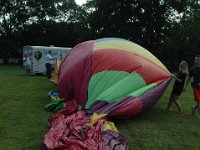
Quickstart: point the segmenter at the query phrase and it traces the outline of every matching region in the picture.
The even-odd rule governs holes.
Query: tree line
[[[179,61],[186,60],[192,65],[194,56],[200,52],[200,20],[200,0],[115,0],[87,0],[87,3],[79,7],[74,0],[34,0],[30,1],[24,0],[5,0],[0,2],[0,57],[6,61],[9,57],[20,58],[22,54],[22,47],[26,45],[36,45],[47,46],[52,45],[62,47],[72,47],[81,42],[106,37],[117,37],[127,39],[136,43],[146,48],[155,55],[166,65],[173,68],[176,66]]]

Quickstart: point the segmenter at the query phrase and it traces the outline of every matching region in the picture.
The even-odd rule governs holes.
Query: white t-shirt
[[[46,63],[53,64],[53,58],[50,54],[46,54]]]
[[[26,60],[26,65],[31,65],[31,61],[30,57],[27,57]]]

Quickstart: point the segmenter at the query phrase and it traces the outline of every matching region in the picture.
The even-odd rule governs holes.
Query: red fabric
[[[54,119],[60,116],[60,115],[64,115],[62,116],[66,115],[66,116],[70,115],[75,112],[77,111],[78,107],[78,103],[76,99],[71,99],[73,100],[68,100],[67,103],[66,107],[62,109],[54,116],[52,117],[51,115],[48,119],[48,124],[51,128],[53,120],[56,120]]]
[[[68,102],[67,103],[66,107],[59,111],[58,114],[70,115],[71,114],[77,111],[79,105],[77,100],[75,98],[71,100],[66,101]]]
[[[133,117],[137,115],[142,112],[146,111],[152,107],[162,95],[165,90],[170,82],[171,79],[169,77],[169,79],[161,83],[154,88],[135,98],[134,98],[125,104],[126,105],[121,106],[115,110],[110,112],[109,115],[117,118],[128,118]]]
[[[107,50],[101,49],[103,50],[100,50],[93,52],[92,57],[92,72],[93,74],[106,70],[110,70],[125,71],[130,73],[134,71],[135,71],[140,74],[142,78],[146,81],[147,84],[153,83],[159,80],[167,79],[167,78],[171,77],[171,74],[149,60],[140,56],[134,54],[130,52],[122,50],[118,50],[106,49]]]
[[[92,150],[103,150],[103,140],[101,130],[103,124],[104,124],[105,120],[103,119],[99,120],[94,126],[90,127],[86,126],[86,123],[90,123],[91,119],[85,115],[83,111],[78,111],[78,112],[71,114],[73,115],[68,116],[61,114],[57,114],[56,117],[52,118],[51,123],[50,122],[51,127],[49,131],[45,136],[44,138],[44,142],[47,148],[50,150],[56,149],[57,150],[64,150],[62,149],[71,150],[80,149],[85,150],[83,149]]]
[[[132,117],[137,115],[138,114],[142,111],[142,104],[140,99],[138,98],[132,98],[135,100],[130,101],[124,105],[120,107],[116,110],[112,111],[109,115],[109,116],[113,116],[117,118],[130,118],[130,116]]]
[[[87,150],[87,149],[80,145],[76,144],[75,145],[71,143],[67,144],[64,145],[60,146],[59,146],[53,149],[56,150]]]
[[[92,58],[91,58],[93,46],[94,41],[89,41],[82,43],[72,48],[68,54],[62,62],[59,69],[59,73],[58,78],[59,76],[58,85],[58,89],[59,97],[64,98],[67,100],[73,98],[77,99],[77,100],[81,106],[85,106],[85,104],[88,98],[87,92],[88,88],[89,81],[91,77],[91,64]]]

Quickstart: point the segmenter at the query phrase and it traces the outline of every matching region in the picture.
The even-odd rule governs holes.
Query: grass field
[[[45,150],[45,147],[43,143],[43,136],[48,130],[47,119],[52,113],[44,111],[44,107],[49,101],[47,94],[50,90],[56,88],[49,82],[48,82],[45,76],[36,76],[28,77],[24,75],[24,70],[18,66],[0,66],[0,150]],[[194,105],[193,97],[191,87],[188,87],[188,89],[180,98],[183,109],[183,113],[179,113],[174,106],[170,112],[165,111],[165,110],[171,90],[173,82],[172,82],[162,97],[152,109],[146,113],[139,116],[140,117],[123,120],[113,120],[119,130],[129,142],[129,149],[132,150],[200,150],[200,120],[195,116],[192,117],[190,109],[192,105]]]

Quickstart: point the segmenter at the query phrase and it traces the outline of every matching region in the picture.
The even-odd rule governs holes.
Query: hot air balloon
[[[63,60],[59,68],[58,79],[58,91],[59,97],[64,99],[67,105],[53,117],[49,117],[49,125],[50,129],[43,140],[48,150],[55,149],[59,150],[68,149],[74,150],[81,149],[93,150],[95,149],[102,150],[106,149],[115,150],[119,149],[126,150],[128,149],[128,142],[117,130],[113,123],[108,121],[107,117],[124,118],[135,117],[133,116],[139,115],[152,107],[162,95],[166,88],[172,76],[165,66],[153,55],[148,51],[142,47],[130,41],[118,38],[102,38],[104,39],[93,40],[81,43],[74,47]]]
[[[162,95],[166,88],[170,80],[172,75],[162,63],[152,54],[144,48],[130,41],[118,38],[103,38],[84,42],[79,44],[72,49],[64,59],[61,64],[59,69],[58,90],[59,97],[64,98],[66,102],[75,98],[82,109],[87,110],[92,113],[94,112],[98,114],[106,114],[111,117],[120,118],[129,118],[138,115],[152,107]]]

